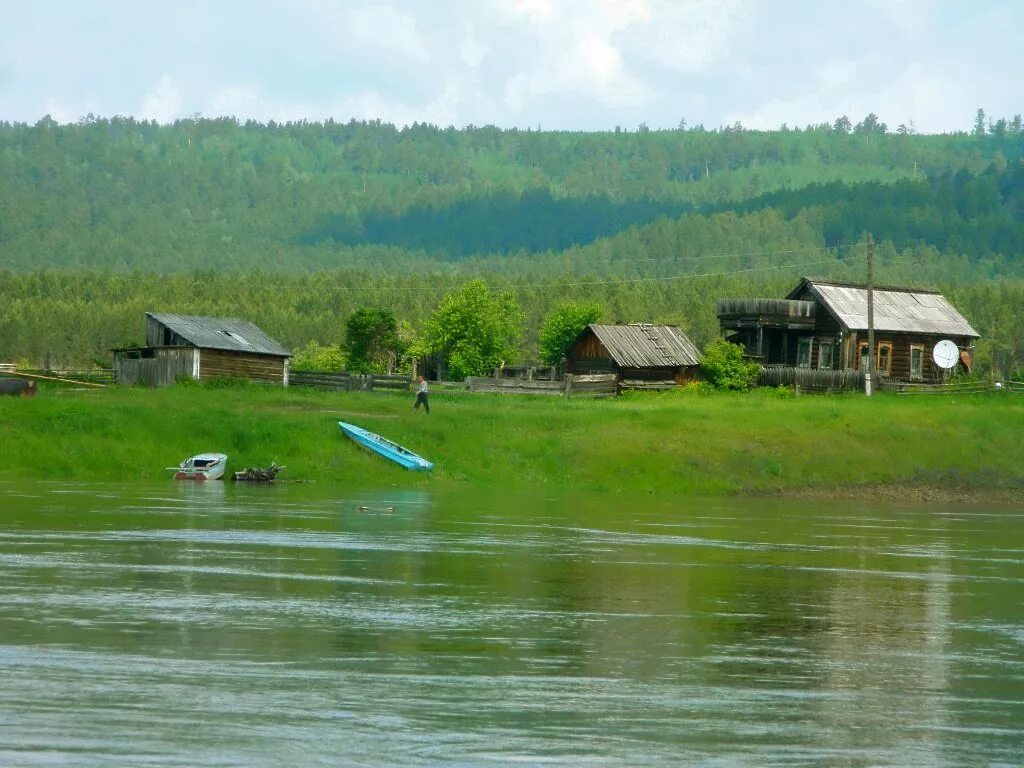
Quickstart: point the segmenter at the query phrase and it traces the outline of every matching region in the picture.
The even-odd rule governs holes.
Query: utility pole
[[[867,233],[867,311],[868,341],[867,367],[865,373],[865,394],[870,397],[873,393],[874,354],[875,344],[873,300],[874,274],[874,245],[872,235]]]

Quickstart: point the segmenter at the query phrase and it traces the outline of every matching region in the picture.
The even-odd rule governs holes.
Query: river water
[[[964,506],[560,496],[442,495],[393,489],[357,492],[307,485],[245,486],[223,483],[140,486],[43,484],[0,482],[0,763],[4,766],[497,766],[1019,766],[1024,761],[1024,509]]]

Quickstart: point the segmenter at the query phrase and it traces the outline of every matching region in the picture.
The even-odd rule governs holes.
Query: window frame
[[[802,336],[797,339],[796,367],[810,369],[813,355],[814,339],[812,336]],[[801,359],[804,349],[806,349],[806,355],[805,362],[801,364]]]
[[[893,356],[893,342],[877,342],[875,354],[875,372],[879,374],[891,375]],[[884,349],[887,353],[887,364],[884,368],[882,365],[882,352]]]
[[[829,341],[819,343],[818,350],[818,364],[817,368],[820,370],[830,370],[833,368],[835,359],[835,346],[833,342]],[[823,354],[827,349],[828,361],[826,366],[823,362]]]
[[[912,344],[910,347],[910,367],[909,376],[911,381],[924,381],[925,348],[923,345],[918,345]],[[915,371],[914,357],[916,352],[919,356],[917,370]]]

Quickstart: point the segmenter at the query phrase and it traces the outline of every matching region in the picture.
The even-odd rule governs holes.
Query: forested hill
[[[0,270],[29,271],[43,268],[157,272],[228,271],[305,271],[344,268],[393,268],[494,256],[521,266],[538,254],[538,264],[558,253],[614,254],[629,246],[634,259],[661,252],[672,259],[695,246],[687,234],[700,230],[702,255],[720,255],[738,246],[750,250],[838,247],[857,241],[866,230],[900,248],[928,246],[954,258],[985,261],[989,272],[1011,269],[1022,250],[1022,165],[1024,134],[1017,119],[974,134],[929,136],[889,132],[875,120],[762,133],[740,129],[571,133],[470,128],[459,130],[418,125],[403,130],[377,122],[274,124],[198,119],[162,125],[125,118],[92,119],[61,126],[46,118],[35,125],[0,124]],[[754,214],[774,213],[793,224],[784,242],[759,242],[754,234],[738,243],[728,217]],[[611,244],[591,252],[584,247],[602,240]]]

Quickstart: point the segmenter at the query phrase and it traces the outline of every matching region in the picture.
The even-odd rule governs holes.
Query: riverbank
[[[464,485],[512,490],[575,489],[624,494],[837,496],[885,496],[909,501],[941,497],[971,499],[1024,497],[1024,464],[1021,460],[1024,397],[1007,393],[954,397],[917,397],[841,395],[795,397],[772,390],[733,394],[699,394],[685,391],[597,400],[469,394],[440,390],[431,395],[432,414],[412,411],[413,394],[341,393],[242,385],[182,385],[164,389],[42,390],[35,399],[0,398],[0,442],[4,453],[0,477],[108,481],[147,481],[171,477],[166,468],[199,451],[221,451],[230,455],[229,471],[278,463],[287,467],[280,480],[342,484],[363,487],[457,488]],[[337,420],[352,421],[421,453],[436,464],[431,474],[410,473],[360,449],[342,437]]]

